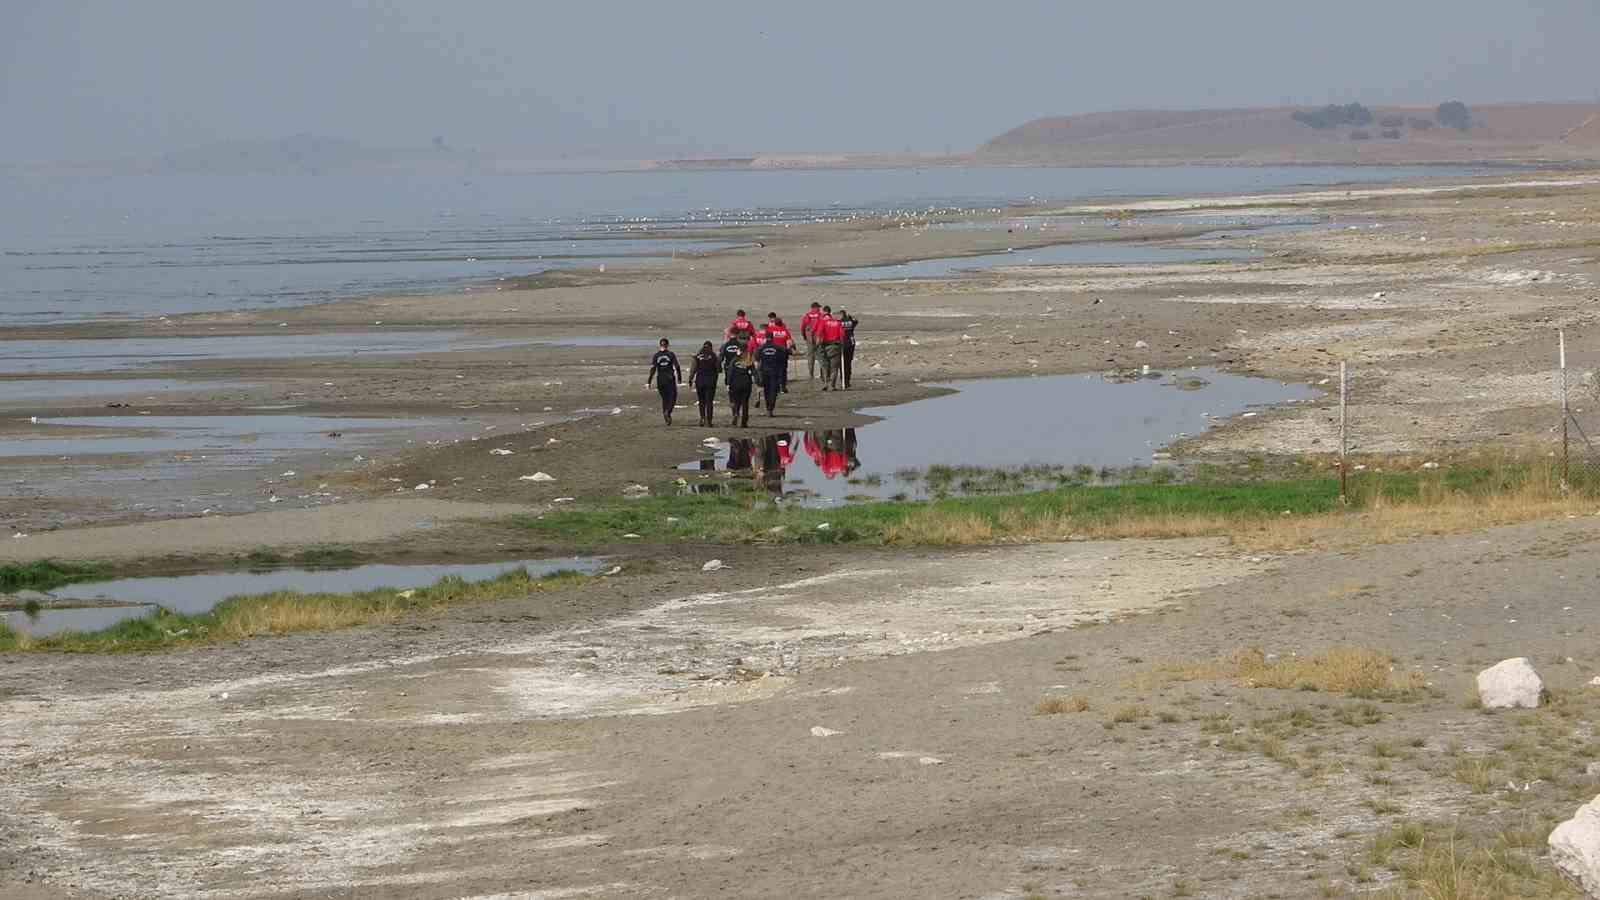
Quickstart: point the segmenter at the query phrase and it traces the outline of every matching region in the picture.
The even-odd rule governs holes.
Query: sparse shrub
[[[1049,695],[1042,698],[1037,702],[1034,710],[1036,715],[1052,715],[1064,713],[1077,713],[1087,711],[1090,707],[1090,702],[1086,696],[1076,695]]]
[[[1292,119],[1315,129],[1324,130],[1345,126],[1363,126],[1373,122],[1373,115],[1370,110],[1359,103],[1353,102],[1345,105],[1330,104],[1317,110],[1300,110],[1291,114]]]

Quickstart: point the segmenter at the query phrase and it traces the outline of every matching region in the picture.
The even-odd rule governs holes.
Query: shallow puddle
[[[428,424],[427,420],[286,415],[236,416],[159,416],[121,415],[50,418],[37,420],[37,433],[22,432],[22,436],[0,439],[0,457],[178,453],[200,456],[227,454],[235,464],[257,464],[286,452],[333,447],[358,442],[361,437],[399,429],[416,429]],[[52,429],[72,428],[72,434],[57,436]]]
[[[168,577],[148,577],[73,584],[50,590],[40,601],[72,601],[126,604],[68,609],[44,609],[31,616],[24,612],[5,612],[4,623],[18,632],[38,637],[70,630],[92,631],[151,614],[157,606],[188,615],[208,611],[229,597],[288,591],[307,593],[345,593],[383,588],[409,589],[429,586],[451,575],[470,582],[487,580],[522,567],[536,577],[563,570],[591,573],[598,571],[603,561],[589,556],[559,559],[524,560],[471,564],[405,565],[376,564],[344,569],[288,569],[208,573]]]
[[[1309,386],[1197,369],[1114,384],[1097,375],[978,380],[947,384],[958,392],[897,406],[861,410],[883,420],[857,429],[785,433],[719,441],[702,459],[679,468],[704,473],[722,470],[744,474],[775,496],[815,504],[836,503],[854,499],[923,499],[942,493],[1014,491],[1052,482],[1063,467],[1121,467],[1151,463],[1153,453],[1176,440],[1203,432],[1221,420],[1273,404],[1313,399],[1320,394]],[[1006,479],[973,468],[1012,470]]]
[[[869,280],[934,278],[955,276],[990,268],[1020,266],[1146,264],[1248,259],[1261,257],[1261,252],[1178,248],[1135,242],[1090,242],[1056,245],[972,256],[947,257],[909,261],[898,264],[850,268],[809,280]]]

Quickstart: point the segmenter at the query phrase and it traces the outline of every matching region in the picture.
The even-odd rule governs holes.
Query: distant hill
[[[1282,107],[1193,110],[1134,110],[1035,119],[999,136],[980,147],[975,156],[980,161],[1096,164],[1175,162],[1298,163],[1399,163],[1600,159],[1600,104],[1529,103],[1471,106],[1471,126],[1463,130],[1438,123],[1435,108],[1369,107],[1370,121],[1313,128],[1307,121],[1321,122],[1314,107]]]
[[[225,141],[167,153],[153,159],[100,164],[118,172],[142,174],[318,174],[335,172],[440,169],[453,170],[472,166],[482,161],[478,153],[453,150],[437,139],[432,147],[401,149],[369,147],[353,140],[308,134],[298,134],[277,139]]]

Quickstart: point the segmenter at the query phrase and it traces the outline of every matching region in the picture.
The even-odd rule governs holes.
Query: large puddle
[[[151,577],[80,583],[54,589],[36,598],[47,607],[32,615],[21,611],[4,613],[5,624],[17,632],[40,637],[67,631],[95,631],[150,614],[159,606],[178,613],[193,614],[206,612],[229,597],[293,591],[304,593],[346,593],[383,588],[409,589],[429,586],[450,575],[469,581],[488,580],[521,567],[536,577],[563,570],[597,572],[603,561],[589,556],[560,559],[523,560],[475,564],[405,565],[377,564],[344,569],[285,569],[249,572],[227,572],[168,577]],[[103,605],[61,609],[48,609],[48,603],[94,603]]]
[[[36,432],[0,439],[0,457],[19,457],[180,453],[195,457],[226,455],[233,465],[256,465],[288,452],[327,448],[356,443],[386,431],[421,428],[430,422],[416,419],[286,415],[234,416],[93,416],[38,419]]]
[[[807,280],[870,280],[935,278],[956,276],[998,267],[1022,266],[1150,264],[1248,259],[1260,258],[1260,251],[1178,248],[1134,242],[1087,242],[1066,244],[978,255],[924,259],[895,264],[851,268]]]
[[[1109,382],[1098,374],[970,381],[947,384],[958,392],[898,406],[861,410],[883,420],[857,429],[786,433],[718,441],[701,459],[680,468],[698,472],[729,471],[745,474],[774,496],[818,505],[861,499],[925,499],[945,493],[970,493],[1033,487],[1077,466],[1095,470],[1151,463],[1153,453],[1179,439],[1200,433],[1224,419],[1283,402],[1310,400],[1320,395],[1313,387],[1198,369],[1123,382]]]

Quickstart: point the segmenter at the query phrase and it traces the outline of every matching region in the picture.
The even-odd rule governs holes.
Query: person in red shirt
[[[811,380],[815,380],[817,359],[820,343],[816,339],[814,332],[816,326],[823,315],[822,308],[820,302],[813,302],[810,309],[803,315],[800,321],[800,335],[806,341],[809,376]]]
[[[831,313],[831,308],[825,306],[823,310],[824,314],[812,331],[818,342],[823,364],[823,391],[837,389],[841,370],[842,348],[844,333],[842,325]]]
[[[753,336],[756,330],[748,318],[745,310],[738,309],[734,318],[725,329],[725,339],[730,339],[742,331],[747,338]]]

